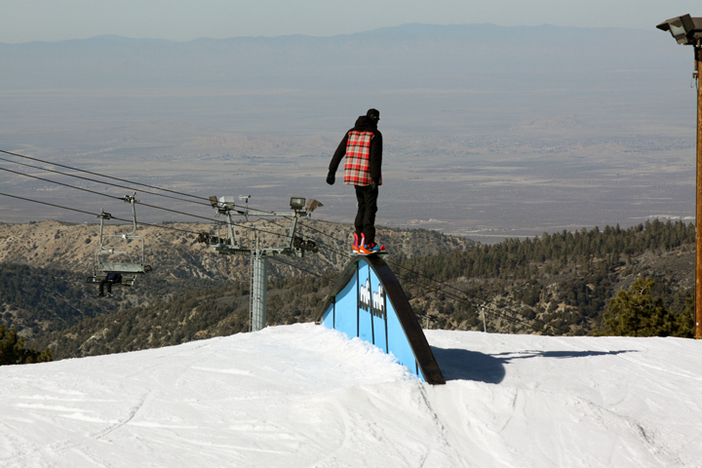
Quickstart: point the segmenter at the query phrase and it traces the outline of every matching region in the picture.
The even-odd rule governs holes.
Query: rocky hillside
[[[484,327],[480,310],[484,310],[487,328],[490,332],[565,335],[598,334],[610,299],[642,276],[656,281],[655,296],[663,301],[664,306],[683,321],[691,318],[690,299],[694,286],[694,225],[654,221],[626,229],[610,228],[564,232],[523,240],[511,239],[499,244],[466,247],[465,240],[451,238],[427,231],[385,231],[382,239],[392,239],[396,247],[434,244],[435,255],[417,256],[410,248],[407,256],[395,255],[385,258],[400,280],[423,327],[480,331]],[[219,259],[178,230],[173,234],[154,233],[150,249],[163,253],[162,263],[172,265],[172,271],[155,272],[129,291],[119,290],[112,300],[98,300],[84,287],[78,274],[63,270],[7,264],[0,274],[0,304],[3,321],[31,338],[28,344],[37,349],[51,348],[56,358],[118,352],[179,343],[191,340],[248,330],[248,287],[246,259]],[[307,272],[281,268],[270,278],[268,297],[268,323],[272,325],[312,320],[338,276],[332,255],[344,256],[324,237],[344,238],[343,226],[323,223],[305,228],[319,236],[321,251],[328,250],[326,263],[309,261]],[[221,267],[226,280],[216,283],[216,275],[197,274],[209,254],[212,262],[242,262]],[[54,229],[86,229],[54,223]],[[55,252],[66,251],[54,245]],[[200,263],[187,263],[194,258]]]
[[[248,294],[249,280],[249,258],[245,256],[222,256],[197,240],[199,232],[218,234],[212,225],[191,223],[169,223],[139,227],[138,233],[145,239],[145,262],[153,267],[153,272],[136,281],[132,288],[114,287],[114,297],[107,299],[96,298],[97,286],[84,282],[92,273],[94,253],[99,243],[97,225],[71,224],[55,221],[23,224],[0,224],[0,311],[0,323],[15,328],[23,336],[34,339],[48,332],[65,329],[84,319],[89,319],[133,308],[145,308],[187,296],[191,291],[217,290]],[[349,239],[353,230],[347,225],[307,219],[303,222],[299,233],[303,238],[318,243],[319,253],[306,253],[305,258],[284,258],[269,261],[269,277],[271,281],[303,275],[317,275],[341,270],[348,261]],[[379,228],[379,234],[390,251],[410,258],[417,255],[464,250],[474,243],[468,239],[446,236],[428,230],[400,230]],[[280,225],[258,221],[244,224],[235,232],[244,242],[251,242],[254,233],[259,233],[262,245],[280,244]],[[131,232],[131,225],[117,225],[109,227],[108,234]],[[127,244],[118,239],[112,246],[128,252],[136,243]],[[235,327],[220,331],[232,332],[241,330]]]
[[[626,229],[607,227],[602,231],[597,229],[558,233],[521,241],[514,239],[490,246],[478,246],[465,252],[442,254],[429,258],[400,260],[395,270],[406,271],[403,277],[405,288],[411,291],[414,310],[429,319],[430,326],[445,329],[483,329],[480,310],[484,308],[489,331],[514,333],[539,333],[557,335],[580,335],[598,333],[603,329],[603,314],[608,310],[609,302],[619,290],[628,289],[637,278],[651,278],[656,284],[654,296],[661,299],[666,309],[675,314],[684,314],[691,327],[692,321],[691,297],[694,292],[695,229],[693,224],[652,221]]]
[[[154,268],[150,276],[159,281],[206,279],[214,281],[238,281],[248,278],[248,258],[244,256],[221,256],[203,243],[198,243],[198,233],[218,234],[212,224],[192,223],[165,223],[157,225],[139,225],[138,233],[145,239],[145,262]],[[0,263],[15,263],[44,268],[56,268],[89,275],[92,271],[93,257],[99,243],[98,225],[70,224],[57,221],[45,221],[22,224],[0,224]],[[314,240],[321,251],[317,254],[310,253],[302,260],[288,259],[289,262],[320,273],[329,268],[339,270],[347,263],[353,229],[350,225],[308,219],[303,221],[299,234],[306,240]],[[391,253],[409,258],[466,249],[475,243],[469,239],[443,235],[433,231],[391,229],[379,227],[378,236]],[[245,243],[250,243],[255,233],[260,233],[263,245],[281,244],[285,239],[279,234],[286,232],[279,228],[290,226],[286,220],[274,222],[256,221],[242,224],[235,232]],[[131,232],[131,225],[115,225],[105,230],[106,234],[119,234]],[[292,270],[272,262],[271,276],[288,276]],[[117,249],[127,250],[132,247],[117,240],[110,244]]]

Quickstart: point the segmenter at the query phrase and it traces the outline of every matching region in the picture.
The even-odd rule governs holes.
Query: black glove
[[[335,175],[334,173],[330,171],[328,174],[327,178],[326,180],[327,184],[332,185],[335,183]]]
[[[374,181],[372,181],[370,185],[371,192],[377,189],[378,188],[378,184]]]

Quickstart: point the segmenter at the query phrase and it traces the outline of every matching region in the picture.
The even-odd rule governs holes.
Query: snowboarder
[[[358,204],[358,209],[354,224],[355,228],[353,250],[360,254],[370,254],[384,251],[384,247],[377,244],[375,240],[375,220],[377,209],[378,186],[382,185],[381,167],[382,163],[382,135],[377,128],[380,115],[378,110],[372,108],[367,111],[366,116],[359,116],[353,128],[348,131],[337,148],[330,163],[328,175],[326,180],[329,185],[333,185],[335,181],[335,174],[342,158],[346,156],[344,171],[344,184],[354,185]]]

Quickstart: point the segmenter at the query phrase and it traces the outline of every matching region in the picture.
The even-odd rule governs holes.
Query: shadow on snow
[[[500,383],[506,375],[505,364],[517,359],[542,358],[552,358],[559,359],[593,357],[597,356],[614,355],[637,351],[633,350],[607,351],[536,351],[506,352],[492,355],[461,349],[447,349],[432,347],[432,350],[446,381],[455,380],[470,380],[496,384]]]

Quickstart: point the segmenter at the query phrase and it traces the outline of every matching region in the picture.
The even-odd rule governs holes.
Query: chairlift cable
[[[317,277],[317,278],[321,278],[323,276],[319,274],[307,269],[301,267],[292,263],[287,262],[283,260],[277,256],[268,256],[267,258],[274,260],[292,267],[297,269],[308,273]]]
[[[470,296],[476,299],[486,302],[490,300],[484,295],[461,290],[445,283],[434,279],[415,271],[401,265],[396,262],[387,262],[392,264],[417,275],[440,286],[435,286],[437,288],[424,294],[421,297],[425,296],[432,292],[440,292],[450,298],[462,303],[472,305],[472,303],[465,297]],[[525,324],[529,324],[526,322],[516,317],[511,316],[502,312],[492,311],[493,314],[515,321]],[[444,287],[451,289],[460,293],[460,297],[452,292],[448,292],[439,288]],[[537,318],[527,319],[547,325],[547,322]],[[518,311],[514,310],[510,310],[515,314],[526,317]],[[406,280],[411,281],[411,279],[405,278]]]
[[[301,223],[300,226],[309,229],[327,237],[335,241],[340,243],[344,243],[346,241],[339,239],[338,239],[333,236],[313,227],[303,223]]]
[[[6,154],[43,163],[52,165],[108,179],[115,180],[126,183],[163,191],[175,194],[193,198],[205,201],[205,205],[210,206],[209,202],[209,198],[178,191],[121,178],[78,168],[21,154],[0,149],[0,153]],[[266,210],[262,210],[246,205],[246,209],[253,209],[262,212],[266,212]],[[101,183],[108,183],[104,181],[95,180],[92,182]],[[148,192],[141,190],[129,189],[133,191]],[[236,207],[245,208],[241,205],[233,205]],[[49,170],[41,168],[41,170]]]
[[[131,187],[104,181],[97,180],[75,174],[58,171],[24,163],[3,158],[0,158],[0,161],[3,161],[19,165],[57,174],[75,178],[99,184],[108,185],[133,191],[138,191]],[[140,188],[139,192],[173,199],[185,202],[203,204],[201,205],[210,206],[208,203],[195,202],[191,200],[186,200],[181,198],[141,189]]]
[[[446,288],[451,289],[461,294],[467,294],[467,292],[455,287],[445,283],[413,270],[400,264],[399,262],[387,261],[387,263],[417,275],[418,276],[428,280],[439,284]]]
[[[24,176],[30,178],[63,186],[83,191],[94,194],[111,198],[116,199],[122,199],[122,197],[107,194],[84,188],[75,186],[68,184],[44,178],[37,176],[24,173],[5,168],[0,167],[0,171],[10,172],[11,173]]]
[[[119,196],[111,195],[96,191],[80,187],[33,175],[0,167],[0,171],[3,171],[54,184],[106,197],[119,200],[124,200],[124,198]],[[211,222],[211,218],[203,216],[149,204],[141,202],[137,202],[141,205],[152,208],[205,220]],[[253,227],[241,225],[241,227],[282,237],[286,235]],[[141,224],[146,224],[148,223],[141,222]]]
[[[0,170],[47,182],[67,187],[110,198],[118,200],[124,200],[124,197],[115,196],[92,190],[44,178],[0,167]],[[166,208],[138,202],[141,205],[156,209],[172,212],[197,218],[205,219],[211,222],[211,218]],[[148,224],[143,222],[140,224]]]
[[[185,212],[149,204],[141,202],[137,202],[139,205],[151,208],[183,215],[205,220],[211,222],[212,222],[212,219],[208,217]],[[280,237],[287,237],[287,234],[278,233],[273,231],[270,231],[252,226],[248,226],[241,224],[234,224],[234,225],[242,228],[256,231]],[[214,221],[220,224],[226,224],[222,221]],[[141,222],[141,224],[149,224]]]
[[[76,189],[119,200],[124,200],[124,198],[98,192],[43,178],[22,173],[7,169],[0,168],[2,170],[37,179]],[[86,211],[26,198],[4,193],[0,193],[1,195],[45,205],[68,210],[99,217],[94,213]],[[201,219],[212,222],[212,219],[204,216],[194,214],[149,204],[138,202],[138,204],[147,207]],[[237,224],[238,227],[255,231],[280,237],[287,237],[287,235],[251,226],[247,226],[242,224]],[[162,225],[139,221],[139,224],[150,226],[161,227]],[[173,230],[195,234],[200,234],[199,232],[173,228]],[[112,219],[127,222],[132,222],[132,219],[126,219],[113,216]],[[221,221],[215,221],[215,224],[225,224]]]
[[[44,205],[52,207],[76,212],[94,217],[99,218],[100,214],[93,212],[51,203],[19,196],[0,192],[0,195],[21,200]],[[199,234],[199,232],[175,228],[165,225],[148,223],[140,221],[139,224],[158,228],[166,229],[193,234]],[[111,219],[126,222],[132,222],[133,219],[122,218],[115,216],[111,216]]]
[[[62,164],[28,156],[17,153],[4,150],[0,150],[0,153],[2,153],[43,163],[52,165],[96,176],[136,185],[137,185],[176,194],[208,201],[208,198],[185,193],[152,185],[146,184],[112,176],[102,174],[95,172],[77,168]]]
[[[1,195],[21,200],[49,206],[56,208],[68,210],[96,217],[100,217],[93,212],[89,212],[87,211],[69,207],[67,207],[51,203],[32,199],[10,194],[0,192],[0,196]]]

